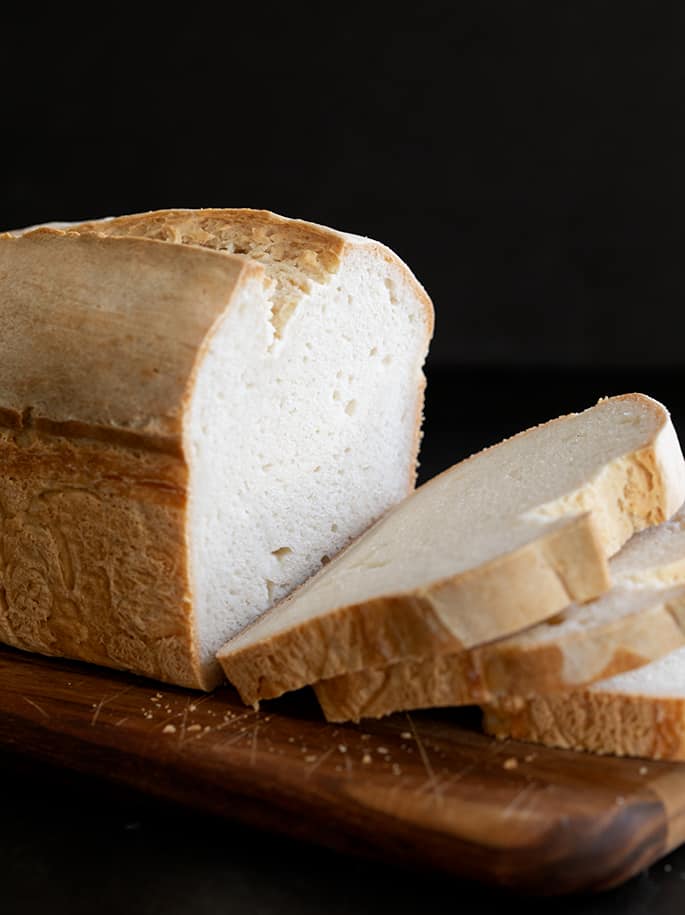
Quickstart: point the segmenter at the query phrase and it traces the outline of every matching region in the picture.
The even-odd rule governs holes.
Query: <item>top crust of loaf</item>
[[[307,290],[309,281],[324,283],[336,272],[347,247],[363,247],[397,268],[423,305],[428,341],[433,333],[434,315],[432,303],[425,290],[401,259],[391,250],[379,242],[305,221],[286,218],[265,210],[222,208],[206,208],[195,210],[175,209],[156,211],[77,224],[71,228],[79,232],[93,232],[101,235],[138,236],[179,244],[199,246],[233,254],[245,255],[263,265],[273,277],[276,285],[275,306],[277,317],[283,307],[289,315],[294,297]]]
[[[5,334],[0,373],[0,421],[11,427],[25,426],[28,410],[33,428],[60,435],[92,433],[98,439],[113,433],[119,443],[180,452],[183,413],[189,384],[205,338],[241,286],[250,281],[258,289],[263,281],[263,268],[243,258],[137,238],[109,238],[41,228],[22,237],[0,236],[0,256]]]

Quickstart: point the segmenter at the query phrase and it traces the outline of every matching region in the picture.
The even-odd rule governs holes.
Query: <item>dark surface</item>
[[[4,785],[0,847],[0,882],[3,888],[3,913],[55,912],[206,913],[221,911],[240,913],[363,913],[423,911],[428,902],[453,898],[465,912],[515,905],[511,899],[453,880],[365,862],[284,839],[277,839],[220,820],[161,805],[136,794],[66,773],[38,768],[13,755],[0,757]],[[604,394],[640,389],[664,399],[676,418],[684,417],[681,376],[663,373],[587,374],[570,373],[516,374],[495,371],[431,376],[423,471],[435,472],[462,455],[563,410],[580,409]],[[550,904],[561,914],[603,915],[679,915],[685,905],[685,847],[619,889],[600,896],[543,902],[525,901],[528,913],[548,912]]]
[[[174,206],[258,206],[380,238],[407,260],[436,300],[439,327],[431,358],[435,364],[680,364],[685,326],[682,215],[685,202],[684,57],[681,50],[685,11],[681,4],[481,2],[426,0],[407,15],[384,4],[308,7],[306,14],[282,3],[269,14],[264,5],[232,4],[227,23],[217,23],[204,6],[185,8],[182,17],[156,17],[152,27],[117,10],[106,11],[90,35],[64,29],[64,12],[0,28],[0,57],[7,83],[0,99],[0,229],[50,220],[77,219]]]

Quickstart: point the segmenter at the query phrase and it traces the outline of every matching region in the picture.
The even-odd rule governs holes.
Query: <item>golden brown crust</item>
[[[217,318],[225,311],[238,287],[249,274],[259,276],[261,269],[242,258],[136,238],[109,238],[43,229],[21,237],[0,239],[0,272],[6,336],[0,368],[0,393],[2,410],[21,415],[30,407],[33,422],[78,423],[163,439],[182,437],[183,403],[199,349]]]
[[[311,278],[323,281],[338,268],[345,244],[345,236],[331,229],[304,221],[286,218],[265,210],[225,208],[207,208],[194,210],[173,209],[148,212],[77,224],[70,228],[74,231],[109,236],[145,237],[176,244],[200,246],[233,254],[248,255],[251,260],[258,261],[264,256],[294,263]]]
[[[555,641],[541,644],[514,637],[497,641],[455,654],[447,654],[427,660],[400,663],[373,670],[362,670],[315,684],[316,693],[327,719],[333,721],[377,717],[400,710],[478,704],[498,699],[503,706],[509,700],[514,707],[526,696],[571,690],[647,664],[685,644],[685,588],[653,592],[652,603],[640,611],[596,626],[567,631]],[[552,619],[532,630],[554,624]]]
[[[205,685],[193,648],[184,553],[186,467],[178,457],[93,441],[80,441],[5,431],[0,434],[0,453],[4,472],[0,477],[0,640],[19,648],[94,662],[197,688]]]
[[[596,753],[659,759],[685,760],[685,700],[677,698],[656,698],[647,696],[618,694],[602,691],[584,690],[548,696],[537,696],[521,702],[516,709],[489,705],[484,710],[484,724],[486,731],[501,739],[507,738]]]
[[[461,650],[486,621],[493,631],[521,628],[525,614],[552,615],[574,601],[585,601],[608,589],[610,585],[606,560],[597,542],[590,515],[571,518],[546,536],[470,571],[435,582],[413,592],[383,596],[361,604],[345,607],[290,629],[284,637],[251,645],[245,650],[232,650],[230,641],[218,656],[227,676],[247,704],[277,696],[290,689],[336,676],[341,672],[386,665],[398,657],[444,654]],[[463,607],[465,626],[461,633],[445,624],[441,608],[447,603],[456,616],[456,608]],[[466,629],[469,619],[477,629]]]

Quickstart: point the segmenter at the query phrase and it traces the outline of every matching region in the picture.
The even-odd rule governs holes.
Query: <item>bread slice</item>
[[[484,726],[488,732],[502,739],[507,737],[552,746],[597,753],[658,759],[685,760],[685,648],[681,648],[650,664],[605,680],[586,689],[566,693],[535,696],[506,707],[491,706],[484,708]]]
[[[685,610],[681,605],[679,591],[669,592],[669,586],[685,582],[685,505],[670,521],[636,534],[610,562],[610,570],[615,586],[610,592],[583,606],[572,605],[556,616],[512,636],[459,653],[352,673],[320,682],[314,689],[328,720],[337,721],[381,716],[399,710],[484,703],[498,696],[520,696],[574,688],[650,662],[685,643]]]
[[[573,601],[587,601],[607,589],[609,582],[604,557],[617,551],[634,531],[672,516],[685,497],[685,464],[666,409],[643,394],[601,400],[594,408],[541,425],[472,457],[424,485],[276,609],[230,641],[218,654],[223,668],[246,702],[252,703],[330,677],[408,659],[451,653],[512,633],[558,612]]]
[[[422,367],[432,327],[432,308],[427,295],[402,262],[381,244],[264,212],[244,210],[166,211],[0,239],[0,311],[3,329],[3,357],[0,361],[0,502],[3,562],[0,567],[0,640],[20,648],[96,662],[188,686],[210,688],[222,677],[214,655],[224,640],[289,592],[413,488],[424,384]]]

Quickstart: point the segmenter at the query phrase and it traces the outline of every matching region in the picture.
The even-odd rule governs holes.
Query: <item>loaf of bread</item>
[[[397,710],[476,704],[513,696],[515,704],[521,696],[573,689],[648,663],[685,644],[685,590],[677,585],[685,584],[685,506],[669,521],[636,534],[609,563],[614,588],[608,593],[584,605],[571,605],[559,614],[520,633],[461,652],[352,673],[320,682],[314,687],[327,719],[335,721],[381,716]]]
[[[308,684],[357,671],[424,659],[428,678],[438,658],[511,634],[559,612],[572,602],[592,599],[610,587],[605,558],[615,553],[635,531],[669,518],[685,499],[685,463],[666,409],[642,394],[606,399],[585,412],[567,416],[522,433],[465,461],[420,488],[293,595],[228,642],[218,654],[224,671],[249,704]],[[397,695],[398,707],[414,707],[410,688]]]
[[[0,640],[18,648],[90,661],[193,687],[211,688],[222,676],[214,655],[222,643],[309,576],[413,488],[424,385],[422,367],[432,329],[432,306],[422,287],[394,254],[378,243],[264,212],[244,210],[166,211],[0,238],[0,305],[4,352],[0,364],[0,519],[2,526],[0,577]]]

